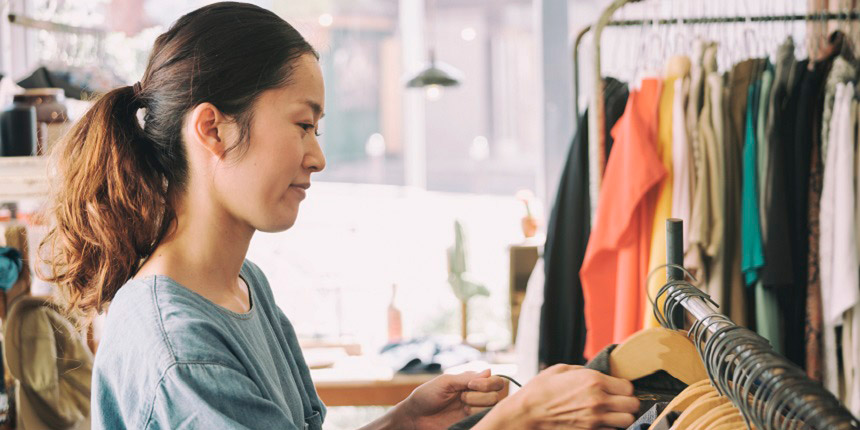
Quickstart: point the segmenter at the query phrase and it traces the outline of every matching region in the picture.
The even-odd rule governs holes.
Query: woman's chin
[[[256,230],[261,232],[272,233],[282,232],[289,229],[296,223],[297,213],[294,212],[290,214],[285,214],[277,217],[273,217],[262,222],[255,226]]]

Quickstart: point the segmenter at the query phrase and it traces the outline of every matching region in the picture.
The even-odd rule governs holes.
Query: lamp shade
[[[436,61],[434,53],[430,51],[430,61],[429,65],[413,77],[407,81],[406,87],[411,88],[421,88],[431,86],[451,87],[459,85],[462,78],[461,72],[455,68],[444,63]]]

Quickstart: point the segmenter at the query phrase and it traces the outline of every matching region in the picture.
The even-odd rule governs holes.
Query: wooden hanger
[[[674,411],[678,412],[682,412],[694,402],[704,395],[711,393],[716,393],[716,389],[710,384],[709,380],[706,379],[690,386],[673,399],[655,420],[649,428],[649,430],[653,429],[657,423],[666,417],[669,413]]]
[[[670,430],[686,430],[690,428],[693,423],[713,409],[725,404],[729,402],[728,398],[721,396],[716,391],[703,395],[687,408],[681,414],[673,424]]]
[[[744,430],[747,428],[745,424],[733,423],[724,423],[715,426],[708,430]],[[756,426],[752,426],[751,429],[756,430]]]
[[[735,406],[731,403],[727,402],[705,413],[705,414],[690,425],[687,430],[707,430],[719,419],[726,416],[731,416],[735,415],[740,416],[739,412]]]
[[[611,376],[633,381],[662,370],[688,385],[707,379],[707,374],[704,366],[693,343],[683,333],[663,328],[650,328],[636,333],[614,349],[610,355],[610,372]]]
[[[745,422],[742,416],[739,413],[735,415],[730,415],[724,416],[719,418],[711,424],[711,428],[716,428],[722,425],[728,424],[737,426],[741,426],[741,428],[745,428]]]

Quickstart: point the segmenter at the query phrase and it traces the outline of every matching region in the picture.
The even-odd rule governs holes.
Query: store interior
[[[415,390],[439,376],[489,370],[507,381],[493,408],[507,407],[554,364],[576,365],[631,382],[640,406],[629,429],[860,429],[860,3],[855,0],[250,0],[293,26],[314,49],[325,86],[325,113],[316,130],[326,167],[315,173],[294,225],[282,231],[253,233],[245,258],[264,272],[275,304],[289,320],[318,398],[325,405],[324,430],[356,429],[397,409]],[[45,275],[57,270],[46,239],[56,226],[57,202],[67,183],[71,136],[102,96],[120,87],[139,95],[156,40],[187,13],[217,2],[205,0],[0,0],[0,310],[3,375],[0,387],[0,429],[97,429],[98,352],[111,329],[110,303],[84,320],[68,311],[69,296]],[[464,421],[431,428],[479,428],[492,409],[470,411]],[[147,120],[142,108],[136,115],[143,130]]]

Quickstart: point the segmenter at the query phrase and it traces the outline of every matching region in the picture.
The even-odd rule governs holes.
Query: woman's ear
[[[186,126],[189,136],[188,145],[204,149],[213,156],[218,159],[222,158],[231,144],[232,140],[233,134],[231,129],[234,125],[219,109],[210,103],[202,103],[194,108],[190,114]]]

